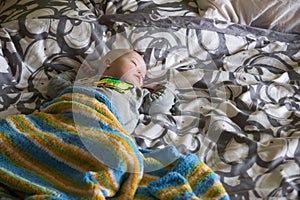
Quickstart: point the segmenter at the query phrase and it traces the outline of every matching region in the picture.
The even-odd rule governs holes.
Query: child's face
[[[146,66],[144,61],[141,55],[134,51],[130,51],[130,52],[124,54],[116,59],[112,62],[111,62],[109,66],[104,73],[104,75],[115,77],[133,84],[134,85],[139,87],[143,86],[143,81],[145,77],[146,73]]]

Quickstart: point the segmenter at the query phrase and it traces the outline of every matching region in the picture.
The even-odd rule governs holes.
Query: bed
[[[140,121],[133,135],[138,146],[144,149],[161,149],[168,146],[174,146],[182,154],[193,153],[216,172],[231,199],[299,199],[300,193],[300,86],[300,4],[297,0],[279,1],[261,1],[180,0],[172,1],[128,0],[124,1],[112,0],[62,0],[58,1],[26,0],[15,1],[1,0],[0,5],[0,83],[1,89],[0,104],[1,118],[19,113],[26,114],[39,110],[43,104],[49,100],[46,95],[47,84],[52,76],[73,68],[79,69],[84,64],[96,69],[100,59],[108,50],[118,48],[131,48],[142,54],[147,64],[147,83],[165,81],[171,81],[176,87],[176,103],[170,112],[152,115],[140,114]]]

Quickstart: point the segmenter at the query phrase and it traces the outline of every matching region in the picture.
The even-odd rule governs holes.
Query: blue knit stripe
[[[176,172],[171,172],[167,174],[167,175],[160,179],[149,184],[148,188],[150,192],[160,199],[170,199],[175,200],[186,199],[190,198],[195,197],[195,195],[190,187],[188,182],[183,176]]]

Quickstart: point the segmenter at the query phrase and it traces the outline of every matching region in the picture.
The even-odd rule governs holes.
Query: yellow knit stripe
[[[147,187],[150,183],[159,179],[161,177],[151,175],[149,174],[144,174],[142,179],[139,184],[140,187]]]
[[[21,166],[27,170],[32,172],[38,176],[43,178],[44,179],[45,179],[52,184],[55,183],[56,187],[64,190],[72,192],[74,194],[84,196],[91,196],[92,193],[93,195],[93,190],[91,190],[90,186],[80,187],[74,183],[71,182],[66,180],[67,178],[62,176],[64,175],[63,174],[59,174],[53,173],[54,172],[48,170],[47,166],[42,165],[35,161],[31,156],[24,153],[17,148],[12,144],[11,145],[11,141],[6,138],[5,138],[4,134],[0,134],[0,138],[3,142],[2,147],[2,151],[7,155],[9,159],[14,160],[12,161],[18,165],[16,166]],[[27,189],[29,188],[24,188],[21,190]],[[40,193],[44,191],[40,191],[39,193]]]
[[[118,190],[120,185],[115,179],[115,177],[112,170],[111,169],[107,169],[107,170],[100,171],[96,173],[94,173],[94,178],[95,176],[96,180],[101,180],[99,183],[101,189],[105,191],[107,195],[107,197],[113,197],[116,193]]]
[[[59,196],[57,195],[59,194],[54,191],[44,187],[38,186],[37,185],[33,186],[31,182],[27,180],[22,177],[18,176],[10,171],[4,168],[0,168],[0,175],[2,180],[5,180],[6,185],[15,186],[17,185],[19,189],[27,191],[27,193],[35,193],[33,194],[40,193],[47,194],[55,196]],[[7,149],[6,148],[5,153],[7,153]]]
[[[142,194],[137,194],[136,196],[135,194],[134,200],[157,200],[157,198],[146,196]]]
[[[177,196],[186,192],[192,192],[192,190],[189,184],[187,183],[183,183],[183,184],[170,187],[167,187],[156,194],[155,196],[159,197],[159,199],[163,199],[166,200],[170,199],[170,200]]]
[[[197,185],[205,178],[210,174],[214,172],[204,163],[201,163],[197,165],[196,170],[195,170],[190,174],[187,177],[187,179],[193,189],[196,185]]]
[[[203,200],[195,196],[187,199],[188,200]],[[212,199],[207,199],[210,200]]]
[[[203,196],[202,198],[205,199],[218,199],[222,197],[222,196],[226,194],[226,192],[223,186],[220,182],[218,182],[216,183],[209,188]]]
[[[189,175],[187,179],[191,186],[193,188],[200,183],[204,179],[209,175],[212,173],[214,173],[212,169],[208,167],[205,163],[200,163],[197,168],[193,173]],[[202,198],[205,199],[210,199],[212,198],[217,199],[226,194],[226,192],[221,183],[219,181],[209,188],[209,189],[203,196]]]
[[[120,189],[120,199],[133,199],[136,191],[139,185],[139,183],[142,177],[143,172],[139,172],[141,173],[130,173],[128,178],[124,181]]]

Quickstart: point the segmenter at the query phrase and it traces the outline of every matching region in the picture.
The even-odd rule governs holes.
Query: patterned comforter
[[[299,199],[300,183],[300,134],[299,123],[300,109],[299,105],[300,99],[299,81],[300,77],[300,34],[279,32],[232,23],[199,17],[197,6],[192,0],[186,1],[97,1],[85,1],[39,1],[1,2],[0,15],[0,39],[1,43],[0,56],[0,102],[1,118],[16,113],[31,113],[39,108],[44,102],[49,100],[45,95],[45,89],[50,78],[56,74],[72,68],[80,69],[81,64],[96,68],[101,56],[111,48],[132,48],[143,54],[148,68],[147,83],[168,80],[176,86],[176,103],[169,114],[140,115],[140,122],[133,136],[140,148],[159,149],[172,145],[183,154],[194,153],[218,174],[222,183],[232,199],[261,199],[272,198]]]

